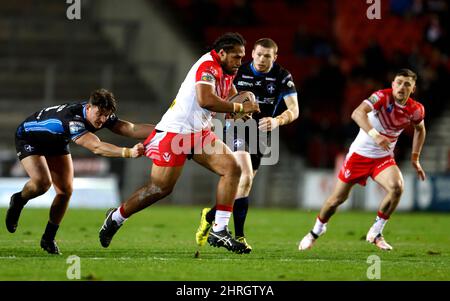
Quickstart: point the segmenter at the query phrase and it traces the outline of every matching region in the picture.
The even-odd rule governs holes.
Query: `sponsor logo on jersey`
[[[85,124],[83,122],[77,121],[70,121],[69,124],[69,130],[71,135],[75,135],[85,130]]]
[[[255,86],[261,86],[262,84],[262,82],[260,81],[256,81]]]
[[[283,84],[284,84],[288,81],[292,80],[292,76],[289,74],[284,78],[283,79],[281,82]]]
[[[379,101],[380,97],[375,93],[376,94],[372,94],[368,99],[372,104],[374,104]]]
[[[273,104],[275,100],[275,98],[271,97],[273,98],[263,98],[262,100],[259,98],[257,98],[257,102],[259,103],[268,104]]]
[[[242,73],[242,78],[247,79],[252,79],[255,77],[247,75],[243,74]]]
[[[238,81],[237,84],[238,86],[249,87],[253,87],[253,83],[251,83],[244,81]]]
[[[165,152],[163,155],[163,159],[167,162],[169,162],[171,157],[171,154],[169,152]]]
[[[34,151],[35,148],[32,146],[28,144],[26,144],[25,146],[24,144],[24,148],[27,152],[31,152]]]
[[[273,83],[269,83],[266,88],[269,93],[272,94],[275,92],[276,88],[275,84]]]
[[[201,75],[201,81],[211,82],[213,83],[215,82],[215,78],[211,73],[207,72],[203,72]]]
[[[344,172],[344,176],[345,178],[349,178],[351,175],[351,174],[350,170],[346,169]]]
[[[265,80],[270,81],[276,81],[276,78],[266,77]]]

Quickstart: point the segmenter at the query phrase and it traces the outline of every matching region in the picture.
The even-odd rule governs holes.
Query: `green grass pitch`
[[[299,240],[311,229],[317,213],[298,210],[264,209],[250,208],[246,229],[248,240],[254,251],[248,255],[233,254],[222,248],[214,248],[207,245],[199,249],[199,258],[193,256],[198,249],[195,243],[195,232],[199,221],[200,207],[189,207],[155,205],[130,218],[116,235],[109,248],[105,249],[100,246],[98,239],[98,231],[104,219],[105,210],[85,210],[69,208],[57,237],[63,256],[51,256],[39,248],[39,241],[47,221],[48,209],[38,209],[24,208],[16,234],[9,234],[4,225],[5,208],[0,209],[1,222],[0,231],[0,280],[67,280],[66,271],[70,265],[66,262],[68,255],[80,256],[81,280],[96,280],[195,281],[199,280],[214,281],[224,280],[235,281],[361,280],[367,280],[367,270],[372,265],[366,262],[370,255],[377,255],[381,258],[380,271],[381,280],[450,280],[450,219],[448,214],[415,213],[395,213],[384,230],[386,240],[394,246],[393,252],[383,252],[364,241],[365,234],[375,217],[375,213],[351,212],[338,212],[329,223],[328,231],[317,243],[313,249],[306,252],[299,252],[297,248]]]

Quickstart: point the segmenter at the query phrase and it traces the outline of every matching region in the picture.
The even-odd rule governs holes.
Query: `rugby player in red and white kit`
[[[421,180],[425,180],[425,174],[419,162],[419,157],[425,138],[426,132],[424,122],[424,107],[409,96],[415,91],[417,75],[409,69],[401,69],[395,76],[391,89],[380,90],[374,93],[360,104],[352,113],[352,119],[360,126],[360,131],[350,148],[339,174],[334,191],[324,204],[316,220],[314,227],[302,240],[299,245],[299,250],[310,249],[319,236],[325,233],[327,223],[338,207],[347,199],[351,189],[356,183],[365,186],[367,178],[371,177],[386,190],[387,194],[380,204],[376,219],[366,236],[366,240],[383,250],[393,250],[391,246],[384,240],[382,232],[387,221],[399,203],[403,190],[403,178],[401,172],[396,164],[393,153],[398,138],[406,126],[413,125],[414,133],[411,158],[412,164]]]
[[[241,65],[241,61],[245,54],[245,41],[239,33],[227,33],[215,40],[212,51],[205,54],[193,65],[182,84],[174,101],[154,130],[144,143],[146,156],[152,159],[154,163],[151,172],[150,181],[131,195],[119,208],[110,209],[99,234],[100,241],[103,247],[108,247],[114,235],[128,217],[160,200],[171,193],[182,171],[185,161],[188,156],[201,165],[219,175],[220,179],[217,188],[216,200],[218,208],[215,219],[215,224],[208,240],[211,245],[222,247],[240,254],[245,248],[244,244],[235,240],[230,234],[227,227],[233,209],[233,205],[241,173],[241,170],[232,152],[211,130],[213,112],[226,113],[238,112],[245,113],[259,112],[259,108],[252,93],[247,93],[248,98],[252,100],[242,104],[225,101],[230,97],[238,93],[233,84],[234,77]]]

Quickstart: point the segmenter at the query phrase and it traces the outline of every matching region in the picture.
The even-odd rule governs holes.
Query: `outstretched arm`
[[[426,176],[424,171],[421,166],[419,161],[419,157],[425,140],[426,135],[426,131],[424,121],[422,120],[419,124],[414,126],[414,133],[412,147],[411,162],[421,180],[425,180]]]
[[[284,99],[287,109],[282,113],[274,118],[270,117],[265,117],[260,119],[258,128],[262,131],[271,131],[280,126],[288,124],[292,122],[297,119],[299,115],[299,111],[297,95],[293,94],[285,97]]]
[[[108,157],[116,157],[135,158],[140,156],[143,154],[144,150],[142,143],[136,144],[133,148],[119,147],[115,145],[101,141],[95,134],[89,132],[84,134],[74,141],[75,143],[88,149],[97,155]]]
[[[367,103],[363,102],[354,110],[351,116],[353,120],[357,123],[359,127],[365,131],[368,135],[372,137],[377,144],[382,148],[387,151],[389,151],[390,140],[386,137],[380,134],[370,123],[369,119],[367,115],[372,109]]]
[[[137,124],[124,120],[118,120],[110,130],[117,134],[128,137],[142,140],[148,137],[155,127],[155,125],[151,124],[147,124],[137,123]]]

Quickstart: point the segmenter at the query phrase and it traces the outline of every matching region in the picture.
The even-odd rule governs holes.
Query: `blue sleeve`
[[[282,86],[281,91],[281,96],[284,97],[290,95],[297,94],[296,88],[291,74],[290,73],[286,71],[281,82]]]
[[[69,132],[71,140],[75,141],[77,139],[83,135],[88,132],[88,131],[84,122],[80,121],[69,121]]]

